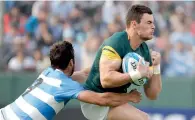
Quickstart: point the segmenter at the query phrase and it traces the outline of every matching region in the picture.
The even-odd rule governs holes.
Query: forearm
[[[102,86],[105,88],[110,88],[119,87],[123,85],[128,84],[130,82],[132,82],[129,74],[127,73],[122,73],[115,71],[111,71],[109,72],[103,77],[100,76]]]
[[[152,77],[144,87],[144,90],[146,95],[149,99],[153,100],[157,99],[157,98],[160,93],[162,88],[161,75],[160,74],[158,75],[153,75]]]
[[[106,92],[108,93],[102,93],[103,99],[106,99],[103,101],[106,101],[106,106],[112,106],[113,107],[121,105],[129,102],[133,102],[133,99],[131,95],[127,93],[112,93]]]
[[[79,100],[83,102],[90,103],[90,104],[94,104],[102,106],[105,105],[106,107],[107,103],[107,100],[103,99],[101,98],[103,98],[102,95],[102,94],[91,91],[85,90],[87,91],[83,91],[79,94],[78,99]]]
[[[86,90],[86,91],[81,92],[78,97],[79,100],[85,102],[98,105],[101,106],[112,106],[112,107],[127,103],[127,102],[132,101],[133,98],[132,97],[130,94],[126,93],[118,94],[120,93],[113,93],[109,92],[105,93],[98,93],[91,91]]]

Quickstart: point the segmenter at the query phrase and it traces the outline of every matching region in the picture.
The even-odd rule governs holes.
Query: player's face
[[[142,18],[139,24],[137,24],[136,30],[138,35],[139,35],[141,39],[145,41],[148,40],[152,39],[153,37],[154,30],[155,28],[153,15],[147,14],[143,14]]]

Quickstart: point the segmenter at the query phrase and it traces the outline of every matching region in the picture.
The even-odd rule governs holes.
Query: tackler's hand
[[[141,93],[139,92],[135,89],[134,89],[130,91],[129,94],[131,98],[131,101],[129,102],[138,103],[141,101],[142,97]]]

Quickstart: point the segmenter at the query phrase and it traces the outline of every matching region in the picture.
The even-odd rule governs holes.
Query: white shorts
[[[80,103],[82,112],[85,117],[89,120],[106,120],[107,118],[108,113],[109,111],[109,107],[105,106],[100,106],[92,104],[81,102]]]
[[[2,114],[2,109],[0,109],[0,120],[5,120]]]

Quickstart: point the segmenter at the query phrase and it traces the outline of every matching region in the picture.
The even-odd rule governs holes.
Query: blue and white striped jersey
[[[57,113],[62,109],[63,109],[66,104],[70,99],[74,99],[77,98],[79,93],[84,90],[83,86],[78,83],[74,81],[69,77],[65,75],[62,71],[58,70],[55,70],[50,67],[43,71],[42,73],[32,85],[17,99],[11,104],[2,109],[1,112],[5,119],[6,120],[52,120]]]

